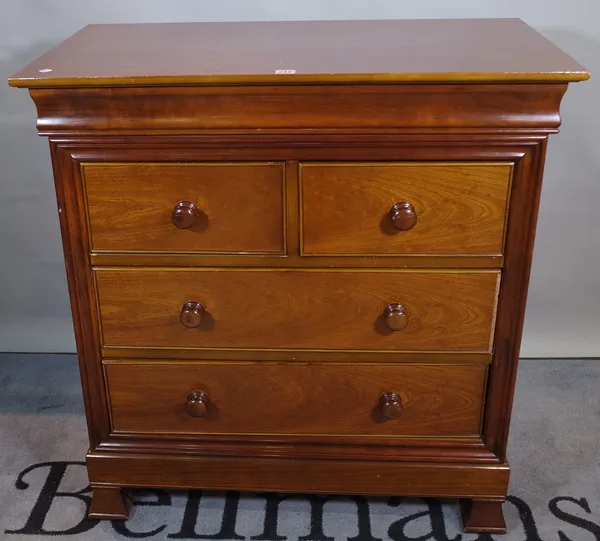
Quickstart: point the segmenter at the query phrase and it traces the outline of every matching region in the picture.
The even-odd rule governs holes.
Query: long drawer
[[[480,431],[486,369],[485,365],[424,365],[306,364],[214,363],[132,362],[116,361],[105,364],[113,431],[134,433],[308,435],[357,436],[419,436],[478,435]]]
[[[125,269],[95,269],[95,275],[104,346],[178,348],[194,348],[433,351],[490,351],[500,275],[498,271],[393,271],[237,269],[157,269],[153,268]]]

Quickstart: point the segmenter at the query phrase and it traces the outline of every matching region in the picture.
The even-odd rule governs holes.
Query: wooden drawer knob
[[[181,324],[188,328],[195,328],[199,327],[202,321],[203,317],[205,311],[203,307],[199,302],[193,301],[188,301],[183,305],[180,316],[180,320]]]
[[[379,402],[381,411],[384,417],[391,420],[399,418],[402,413],[403,409],[400,396],[394,392],[385,392],[381,397]]]
[[[193,417],[201,417],[205,415],[207,411],[208,403],[208,397],[205,392],[196,390],[189,393],[187,397],[186,406],[186,410],[189,415]]]
[[[390,211],[390,215],[393,226],[400,231],[408,231],[415,227],[417,220],[417,215],[413,206],[409,202],[403,201],[395,204]]]
[[[172,212],[172,221],[175,226],[180,229],[188,229],[192,227],[197,219],[200,215],[200,211],[195,204],[189,201],[179,201],[175,206]]]
[[[392,303],[387,306],[384,311],[384,320],[387,327],[393,331],[402,331],[408,324],[408,316],[405,307],[399,303]]]

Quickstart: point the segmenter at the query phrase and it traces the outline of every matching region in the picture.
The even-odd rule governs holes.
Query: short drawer
[[[245,269],[163,269],[141,268],[117,269],[108,268],[95,270],[96,282],[104,345],[125,347],[267,349],[438,351],[450,350],[490,352],[500,274],[496,271],[385,271]]]
[[[245,253],[284,253],[284,200],[283,165],[279,163],[191,163],[180,164],[158,163],[104,164],[88,163],[83,165],[83,169],[92,251]]]
[[[113,430],[118,432],[193,434],[338,435],[406,436],[411,435],[476,435],[480,432],[486,365],[339,365],[313,364],[199,363],[141,363],[117,361],[105,364]]]
[[[402,254],[425,255],[496,255],[502,253],[509,190],[513,166],[509,163],[408,163],[301,163],[301,220],[302,254],[307,255],[359,255],[363,254],[389,256]]]

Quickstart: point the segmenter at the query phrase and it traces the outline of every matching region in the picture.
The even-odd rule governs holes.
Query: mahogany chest
[[[37,107],[39,133],[49,138],[90,440],[87,462],[93,497],[89,517],[126,520],[129,510],[123,488],[145,486],[239,490],[459,497],[466,531],[503,533],[502,505],[510,481],[506,449],[547,137],[559,130],[559,105],[568,83],[589,78],[586,70],[518,19],[484,20],[368,21],[90,25],[10,78],[10,85],[28,88]]]

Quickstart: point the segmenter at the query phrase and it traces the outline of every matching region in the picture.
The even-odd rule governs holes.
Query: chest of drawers
[[[466,531],[501,533],[505,529],[501,508],[510,481],[506,447],[547,137],[560,127],[559,104],[569,82],[587,79],[587,71],[518,20],[410,21],[170,24],[89,26],[9,79],[13,86],[28,87],[38,110],[38,132],[49,137],[90,440],[87,464],[93,495],[89,516],[125,520],[129,512],[125,488],[146,486],[239,490],[459,497]]]

